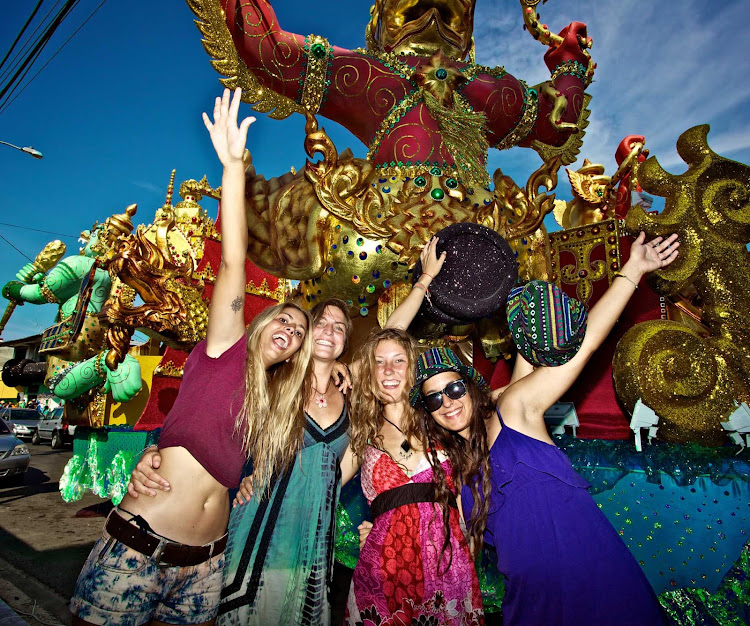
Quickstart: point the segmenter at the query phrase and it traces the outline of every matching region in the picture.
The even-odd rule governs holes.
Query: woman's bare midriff
[[[161,458],[159,474],[169,482],[171,488],[167,493],[158,489],[155,497],[141,494],[137,499],[126,494],[119,506],[125,519],[129,517],[124,511],[142,516],[155,532],[174,541],[191,545],[203,545],[221,537],[226,531],[230,512],[227,488],[210,475],[196,459],[184,447],[171,447],[160,450]]]

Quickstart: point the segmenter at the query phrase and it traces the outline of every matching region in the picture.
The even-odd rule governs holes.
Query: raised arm
[[[565,364],[554,367],[540,367],[508,387],[497,403],[504,420],[509,421],[512,427],[537,438],[548,440],[543,418],[544,412],[566,392],[577,378],[586,364],[608,335],[630,299],[642,277],[647,273],[666,266],[677,258],[679,244],[676,233],[665,240],[659,237],[644,245],[645,236],[642,232],[632,245],[630,258],[607,291],[590,311],[585,336],[577,354]]]
[[[394,328],[406,330],[418,312],[425,297],[430,284],[442,267],[446,256],[444,251],[438,258],[436,248],[439,238],[434,236],[424,247],[420,255],[421,264],[423,271],[418,280],[414,285],[411,292],[389,317],[384,328]]]
[[[223,166],[221,208],[221,261],[213,291],[210,305],[206,349],[208,356],[217,357],[234,344],[245,333],[244,316],[244,307],[246,280],[245,265],[248,238],[245,208],[245,176],[243,159],[248,128],[255,118],[245,118],[238,127],[237,120],[242,90],[237,89],[231,99],[229,90],[225,89],[221,98],[216,98],[213,124],[207,114],[203,112],[203,121],[209,133],[218,157]]]

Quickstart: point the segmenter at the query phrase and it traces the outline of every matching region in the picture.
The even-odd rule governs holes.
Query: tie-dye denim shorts
[[[92,624],[127,626],[139,626],[153,619],[172,624],[200,624],[214,618],[217,614],[220,597],[225,556],[223,552],[196,566],[177,567],[161,566],[150,557],[132,549],[112,537],[104,530],[102,536],[94,546],[78,578],[70,607],[71,613]]]

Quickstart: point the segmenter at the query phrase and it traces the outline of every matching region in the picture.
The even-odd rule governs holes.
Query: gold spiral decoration
[[[726,361],[710,340],[677,322],[658,320],[640,324],[630,328],[618,344],[613,361],[613,375],[617,394],[630,412],[639,398],[659,415],[659,438],[675,443],[699,442],[705,445],[722,445],[726,436],[720,424],[720,418],[734,409],[735,377]]]

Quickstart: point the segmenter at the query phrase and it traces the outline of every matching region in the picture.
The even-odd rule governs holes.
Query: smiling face
[[[407,388],[409,381],[409,373],[412,368],[412,364],[405,349],[397,341],[389,339],[380,342],[376,347],[374,353],[374,382],[378,396],[384,404],[391,404],[405,401]]]
[[[466,393],[458,399],[451,399],[447,394],[442,393],[442,405],[435,411],[429,413],[437,424],[447,430],[455,433],[464,438],[468,438],[470,429],[473,405],[470,394]],[[446,371],[431,377],[422,384],[422,392],[423,396],[442,391],[452,382],[462,378],[458,372]]]
[[[347,320],[343,311],[335,306],[327,306],[315,324],[312,330],[313,342],[313,348],[312,355],[315,360],[334,361],[343,353],[346,344],[347,334]]]
[[[260,346],[262,354],[262,358],[266,368],[283,361],[287,361],[298,351],[307,332],[307,319],[303,313],[294,308],[289,307],[284,309],[269,322],[260,334]]]

